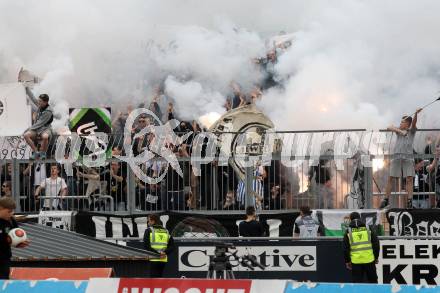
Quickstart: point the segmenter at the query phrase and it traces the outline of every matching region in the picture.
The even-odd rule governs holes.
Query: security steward
[[[152,252],[160,254],[160,257],[150,259],[150,278],[162,278],[164,269],[168,260],[168,256],[174,248],[174,241],[172,237],[169,233],[167,229],[163,227],[158,215],[153,214],[148,216],[147,221],[148,227],[145,231],[143,239],[145,249]]]
[[[378,238],[373,231],[370,230],[361,220],[360,214],[357,212],[352,212],[350,215],[350,223],[346,233],[345,233],[343,242],[345,263],[348,270],[351,270],[352,276],[352,281],[355,283],[377,283],[378,279],[376,269],[376,265],[378,262],[380,247]]]

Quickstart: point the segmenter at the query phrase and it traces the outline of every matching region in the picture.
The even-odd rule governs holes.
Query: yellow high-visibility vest
[[[162,228],[156,228],[150,227],[150,231],[151,231],[149,236],[150,240],[150,247],[159,253],[165,251],[168,246],[169,238],[170,238],[169,233],[166,229]],[[167,257],[163,258],[153,259],[150,259],[150,261],[167,262]]]
[[[350,244],[350,252],[351,262],[354,264],[365,264],[373,262],[375,259],[371,239],[371,232],[368,228],[364,227],[357,228],[348,228],[348,236]]]

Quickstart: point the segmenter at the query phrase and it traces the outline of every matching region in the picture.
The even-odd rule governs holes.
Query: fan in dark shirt
[[[246,208],[246,220],[241,222],[239,225],[239,235],[243,237],[260,237],[264,236],[264,230],[262,226],[256,219],[256,212],[254,206],[250,206]]]

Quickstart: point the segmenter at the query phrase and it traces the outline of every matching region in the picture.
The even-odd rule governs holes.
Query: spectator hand
[[[261,58],[252,58],[252,62],[256,64],[258,64],[262,63],[262,62]]]
[[[346,267],[348,270],[352,270],[352,264],[350,263],[346,263]]]
[[[31,241],[27,240],[23,242],[16,246],[19,248],[24,248],[28,246],[29,246],[30,242]]]
[[[19,82],[23,82],[22,81],[20,77],[21,72],[22,74],[23,68],[24,67],[21,67],[19,73],[17,77],[17,81]]]
[[[186,207],[191,208],[191,198],[188,198],[186,202]]]
[[[187,146],[186,144],[182,144],[179,148],[179,152],[180,156],[185,157],[189,157],[189,155],[187,151]]]

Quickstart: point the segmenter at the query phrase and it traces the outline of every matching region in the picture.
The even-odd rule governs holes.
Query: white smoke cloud
[[[249,59],[264,55],[266,39],[280,31],[296,34],[294,44],[279,59],[275,72],[284,80],[283,90],[273,89],[265,93],[259,106],[274,120],[278,129],[384,128],[391,123],[397,124],[402,114],[410,114],[418,107],[434,99],[440,87],[440,36],[438,32],[440,21],[436,14],[440,7],[440,2],[433,0],[420,2],[405,0],[397,2],[379,1],[343,0],[333,4],[326,1],[235,1],[229,0],[215,1],[176,0],[154,1],[135,0],[123,3],[114,0],[78,1],[33,0],[25,1],[0,0],[0,82],[14,81],[21,65],[44,78],[43,83],[35,89],[36,93],[48,92],[58,112],[65,114],[68,106],[101,106],[124,107],[129,97],[131,103],[150,102],[153,87],[159,82],[165,80],[166,91],[175,102],[177,114],[183,119],[193,119],[207,113],[222,112],[230,81],[237,80],[247,91],[261,78],[261,74]],[[421,115],[420,127],[440,127],[438,112],[440,105],[435,105]]]
[[[207,90],[205,90],[201,84],[193,81],[183,83],[178,81],[175,77],[169,76],[165,83],[166,89],[166,93],[174,98],[178,118],[185,120],[195,120],[199,117],[207,113],[212,112],[220,113],[224,112],[222,101],[223,97],[220,93]]]
[[[413,1],[403,1],[398,4],[379,1],[339,1],[337,5],[325,5],[309,17],[307,24],[301,29],[297,31],[294,45],[281,57],[277,66],[278,73],[288,79],[284,92],[269,91],[261,105],[266,109],[273,110],[270,115],[277,123],[289,129],[350,128],[385,128],[391,123],[398,124],[402,115],[414,113],[417,108],[433,100],[440,87],[439,80],[440,59],[436,53],[440,48],[440,37],[434,32],[440,23],[434,12],[440,7],[440,3],[427,0],[423,6]],[[419,126],[428,127],[440,126],[436,118],[440,105],[436,105],[422,113]]]

